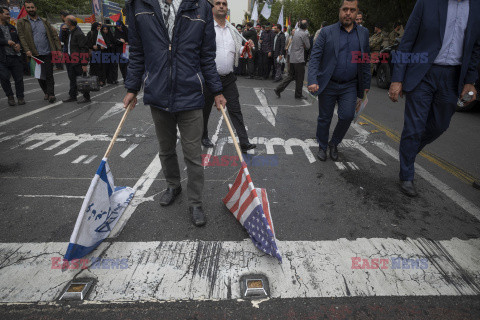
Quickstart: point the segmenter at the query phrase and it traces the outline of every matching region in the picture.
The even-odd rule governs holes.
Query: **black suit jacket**
[[[2,62],[6,60],[6,56],[5,47],[9,46],[8,43],[7,39],[5,39],[3,32],[0,32],[0,61],[2,61]],[[10,36],[12,41],[18,44],[20,43],[19,40],[18,34],[16,29],[13,25],[9,24],[7,24],[10,30]]]
[[[285,56],[285,46],[286,38],[284,33],[282,32],[281,31],[278,35],[278,37],[276,43],[274,39],[274,43],[275,45],[274,48],[274,56],[275,58],[279,56]]]
[[[252,40],[255,46],[255,49],[258,49],[258,40],[257,33],[253,28],[249,30],[248,30],[243,33],[243,37],[247,40]]]
[[[84,54],[90,52],[89,51],[87,38],[78,26],[70,33],[69,41],[67,44],[67,53],[70,47],[70,56],[74,56],[74,54],[80,57],[83,57],[79,54],[82,53]],[[80,64],[84,66],[88,65],[88,60],[83,59],[79,57],[79,62],[74,64],[76,65]]]

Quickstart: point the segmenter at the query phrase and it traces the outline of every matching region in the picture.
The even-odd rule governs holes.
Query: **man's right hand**
[[[10,46],[14,46],[15,44],[15,42],[11,40],[8,40],[8,45]]]
[[[26,54],[28,57],[32,57],[32,52],[31,51],[27,51]]]
[[[308,90],[310,93],[314,93],[318,91],[319,89],[319,88],[318,84],[313,84],[309,86],[308,85]]]
[[[215,105],[218,111],[221,111],[222,106],[224,108],[225,108],[227,101],[223,95],[224,94],[220,94],[220,95],[215,96]]]
[[[123,100],[125,110],[133,101],[132,109],[136,106],[137,102],[137,94],[131,93],[127,93],[124,99]]]
[[[392,82],[389,90],[388,95],[393,102],[398,102],[398,98],[401,97],[403,97],[402,87],[402,83],[400,82]]]

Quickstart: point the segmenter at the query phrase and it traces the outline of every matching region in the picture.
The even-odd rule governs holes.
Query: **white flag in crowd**
[[[271,2],[267,0],[261,12],[261,16],[262,14],[268,20],[271,15]]]
[[[282,30],[283,32],[284,22],[284,7],[282,4],[282,7],[279,17],[277,24],[279,24],[282,26]]]
[[[251,20],[253,20],[256,27],[257,24],[258,18],[258,3],[259,2],[255,1],[254,7],[253,7],[251,16]]]

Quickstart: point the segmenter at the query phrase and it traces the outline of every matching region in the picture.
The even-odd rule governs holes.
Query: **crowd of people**
[[[44,99],[52,103],[56,102],[55,89],[54,69],[63,69],[65,64],[70,82],[69,97],[62,102],[70,102],[77,101],[78,90],[76,80],[78,76],[96,76],[101,87],[107,84],[115,85],[119,83],[119,71],[125,81],[127,72],[128,58],[124,57],[125,45],[128,45],[128,29],[122,21],[118,21],[113,25],[108,22],[103,25],[98,22],[92,23],[91,30],[86,36],[78,25],[78,19],[64,10],[60,14],[63,22],[58,32],[47,19],[38,16],[35,2],[26,0],[24,5],[27,15],[17,21],[16,27],[10,24],[10,12],[8,7],[0,7],[0,72],[1,85],[8,99],[8,104],[12,106],[25,104],[23,76],[30,74],[35,75],[44,94]],[[90,92],[82,92],[84,98],[77,103],[85,103],[90,102]],[[32,60],[38,62],[40,71],[36,74],[32,67],[36,68],[35,64],[30,64]],[[10,78],[14,78],[15,88],[15,94],[12,88]],[[98,42],[99,33],[104,42],[101,46]]]

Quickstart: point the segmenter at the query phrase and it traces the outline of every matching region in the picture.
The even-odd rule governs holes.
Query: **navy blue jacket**
[[[144,89],[144,103],[171,112],[177,112],[204,108],[205,84],[214,95],[222,92],[222,85],[216,69],[215,59],[216,55],[216,37],[213,21],[212,6],[205,0],[183,0],[176,15],[172,41],[170,41],[158,0],[127,0],[126,4],[130,51],[129,62],[125,86],[129,92],[138,92],[141,88],[143,79]]]
[[[318,94],[321,94],[331,79],[337,64],[339,48],[340,26],[340,22],[323,28],[322,29],[315,43],[311,53],[308,69],[308,85],[317,84],[319,88]],[[358,63],[357,82],[357,97],[363,98],[365,88],[370,90],[371,75],[369,63]],[[361,53],[370,53],[369,40],[369,33],[367,29],[357,24],[356,29],[359,41]]]
[[[428,63],[396,63],[393,69],[392,82],[403,82],[403,90],[407,92],[411,91],[419,84],[433,64],[441,49],[446,25],[446,20],[448,8],[448,0],[418,0],[412,12],[406,25],[405,31],[398,49],[401,53],[428,53]],[[463,89],[464,84],[474,84],[478,77],[476,68],[480,60],[480,1],[469,0],[469,16],[465,33],[462,64],[458,87],[458,95]]]
[[[5,39],[3,32],[0,31],[0,61],[2,62],[6,60],[6,56],[5,47],[10,45],[8,45],[8,43],[7,39]],[[16,28],[12,25],[7,23],[8,28],[9,26],[11,40],[18,44],[20,43],[19,41],[18,34]]]

